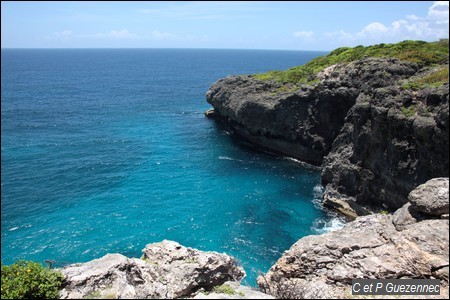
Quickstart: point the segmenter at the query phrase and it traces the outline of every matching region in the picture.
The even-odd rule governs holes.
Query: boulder
[[[101,258],[80,264],[69,265],[61,270],[64,276],[63,286],[60,292],[60,298],[65,299],[98,298],[122,298],[135,299],[158,298],[172,298],[187,297],[201,289],[209,291],[215,287],[231,280],[240,281],[245,275],[243,268],[236,265],[235,260],[230,256],[213,252],[205,252],[182,246],[175,242],[165,240],[159,243],[150,244],[145,247],[142,259],[128,258],[120,254],[108,254]]]
[[[435,216],[440,216],[445,214],[449,214],[449,177],[445,178],[434,178],[430,180],[425,183],[420,185],[412,191],[410,193],[408,197],[409,200],[413,209],[419,212]]]

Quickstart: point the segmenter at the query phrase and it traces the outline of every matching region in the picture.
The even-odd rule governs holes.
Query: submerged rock
[[[239,282],[245,275],[243,268],[237,265],[234,259],[227,255],[214,252],[205,252],[182,246],[175,242],[166,240],[159,243],[150,244],[145,247],[142,259],[128,258],[120,254],[108,254],[101,258],[90,261],[86,263],[67,266],[61,270],[64,276],[63,288],[60,292],[60,297],[64,299],[99,298],[122,298],[135,299],[158,298],[171,298],[188,297],[195,292],[201,289],[210,291],[215,287],[231,280]]]

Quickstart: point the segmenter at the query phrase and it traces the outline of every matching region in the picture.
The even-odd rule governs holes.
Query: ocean
[[[182,49],[1,49],[1,264],[10,264],[20,259],[39,261],[54,260],[57,267],[98,258],[108,253],[120,253],[133,257],[140,257],[146,244],[167,239],[202,250],[224,252],[237,258],[248,274],[243,282],[255,286],[255,277],[266,270],[301,237],[320,233],[342,225],[342,220],[321,208],[320,171],[294,160],[256,151],[231,135],[218,124],[202,115],[210,106],[204,98],[211,83],[227,75],[250,74],[300,65],[325,52],[301,51]]]

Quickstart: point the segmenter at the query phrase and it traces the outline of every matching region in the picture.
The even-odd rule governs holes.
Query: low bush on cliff
[[[52,299],[59,298],[59,290],[63,280],[63,276],[60,272],[44,268],[41,264],[35,262],[22,260],[8,266],[1,265],[1,299]]]
[[[416,79],[410,81],[403,85],[403,88],[408,89],[414,89],[412,90],[422,89],[428,87],[436,87],[442,85],[447,82],[449,81],[449,70],[448,66],[437,70],[426,76]]]
[[[436,64],[441,64],[448,61],[449,49],[449,43],[448,39],[442,39],[439,41],[430,43],[422,41],[413,41],[409,40],[393,44],[379,44],[366,47],[362,46],[337,48],[328,54],[314,59],[304,65],[295,67],[285,71],[272,71],[261,74],[256,74],[255,78],[261,80],[273,80],[283,83],[304,83],[314,79],[312,76],[329,66],[339,63],[345,63],[361,59],[365,57],[386,57],[397,58],[401,60],[416,63],[420,67]]]

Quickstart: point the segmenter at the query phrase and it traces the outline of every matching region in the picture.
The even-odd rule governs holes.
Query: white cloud
[[[360,33],[364,35],[365,34],[379,33],[383,33],[389,31],[389,30],[386,26],[381,23],[377,22],[372,22],[374,23],[371,23],[365,27],[363,29]]]
[[[449,2],[447,1],[435,1],[433,5],[429,8],[427,16],[429,20],[434,20],[438,22],[441,21],[446,21],[446,23],[448,23],[449,15]]]
[[[314,34],[314,32],[312,31],[297,31],[299,32],[294,32],[293,35],[294,37],[303,38],[308,39],[306,38],[311,38]]]
[[[449,22],[449,2],[445,1],[435,1],[428,11],[427,15],[424,17],[413,15],[407,15],[404,19],[396,20],[389,25],[385,25],[379,22],[372,22],[356,33],[350,33],[342,30],[326,33],[325,36],[349,43],[359,43],[363,42],[367,43],[390,42],[403,41],[401,40],[414,39],[433,41],[442,38],[448,38],[449,34],[448,24]]]
[[[415,15],[407,15],[406,18],[407,19],[409,20],[416,21],[420,19],[421,18]]]
[[[72,31],[70,30],[63,30],[65,31],[58,32],[54,32],[54,35],[58,37],[68,37],[72,35]]]
[[[110,39],[114,40],[127,39],[133,39],[138,38],[138,35],[131,33],[126,29],[121,29],[123,30],[112,30],[108,33],[104,33],[86,34],[81,34],[76,36],[78,38],[103,39]]]
[[[341,29],[341,30],[330,32],[325,33],[325,35],[327,38],[331,38],[336,39],[343,42],[350,42],[354,40],[355,39],[354,35]]]
[[[116,39],[128,39],[137,37],[137,35],[129,32],[125,29],[123,29],[119,31],[114,30],[110,31],[110,33],[106,35],[106,37]]]
[[[155,30],[150,34],[151,38],[160,40],[165,39],[171,39],[176,38],[176,35],[173,34],[168,32],[162,32]]]

